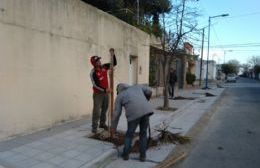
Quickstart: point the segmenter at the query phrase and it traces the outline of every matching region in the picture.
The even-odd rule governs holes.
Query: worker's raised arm
[[[113,56],[113,66],[116,66],[117,64],[117,60],[115,55],[114,50],[112,47],[109,51],[111,56]],[[102,65],[105,69],[110,69],[111,63],[106,63]]]

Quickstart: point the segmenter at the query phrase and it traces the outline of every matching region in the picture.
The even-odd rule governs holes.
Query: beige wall
[[[62,121],[77,119],[85,115],[91,114],[92,104],[92,89],[89,74],[92,67],[89,62],[90,55],[97,55],[102,56],[102,62],[109,62],[109,48],[115,48],[118,61],[118,65],[115,70],[115,83],[122,82],[129,83],[129,56],[132,55],[138,56],[138,83],[148,83],[149,59],[149,35],[105,13],[78,0],[0,0],[0,93],[0,140],[22,133],[26,133],[51,126]]]

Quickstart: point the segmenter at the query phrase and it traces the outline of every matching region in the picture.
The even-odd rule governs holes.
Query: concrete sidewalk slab
[[[151,167],[157,164],[161,161],[174,149],[174,145],[165,145],[156,147],[148,150],[147,155],[148,161],[143,163],[138,160],[138,154],[131,154],[130,161],[126,162],[119,158],[117,158],[117,151],[114,147],[113,144],[88,138],[86,136],[91,136],[91,123],[90,119],[87,119],[59,126],[59,127],[25,136],[20,137],[4,142],[0,142],[0,165],[9,168],[67,168],[81,168],[101,166],[106,167],[120,167],[124,166],[143,167]],[[218,95],[224,90],[222,89],[213,89],[208,91],[200,90],[179,91],[178,94],[182,96],[191,97],[195,97],[198,99],[192,100],[170,100],[170,106],[177,108],[176,112],[170,112],[155,110],[155,114],[151,118],[151,127],[154,128],[159,126],[163,121],[169,123],[170,126],[182,128],[183,133],[187,132],[200,117],[214,102],[219,97],[205,97],[203,93],[208,92]],[[122,115],[119,124],[118,129],[125,131],[127,126],[125,116]],[[155,108],[162,105],[163,97],[152,99],[151,103]],[[153,135],[155,135],[156,131],[153,131]]]
[[[50,136],[46,135],[43,139],[41,134],[41,138],[34,141],[28,141],[19,146],[15,145],[11,145],[7,148],[2,149],[0,153],[0,164],[8,168],[25,168],[52,167],[56,168],[63,167],[63,168],[68,167],[70,168],[73,167],[77,168],[87,164],[93,163],[97,158],[102,159],[102,157],[105,157],[115,151],[112,144],[91,139],[85,137],[90,134],[90,122],[78,127],[66,129],[58,133],[54,134]],[[4,141],[3,144],[7,144]],[[0,142],[0,147],[2,146]],[[14,141],[11,142],[14,143]]]
[[[181,132],[184,136],[201,117],[205,112],[207,112],[216,101],[224,90],[225,89],[214,89],[210,90],[202,90],[198,91],[201,93],[209,92],[217,96],[214,97],[209,97],[201,96],[194,100],[189,102],[184,106],[180,108],[172,114],[168,114],[164,119],[160,121],[169,124],[169,130],[173,132]],[[104,161],[102,165],[94,165],[91,167],[97,167],[108,168],[119,167],[148,168],[156,166],[160,162],[161,162],[174,150],[175,146],[174,144],[167,144],[163,145],[160,145],[154,148],[152,148],[147,151],[147,161],[143,163],[138,160],[139,154],[131,154],[130,159],[126,162],[120,158],[116,158],[113,156],[105,161]],[[181,128],[181,130],[171,129],[171,127]],[[154,127],[158,127],[160,125],[154,125]]]

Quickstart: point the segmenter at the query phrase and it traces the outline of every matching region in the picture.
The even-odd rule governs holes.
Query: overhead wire
[[[255,12],[251,13],[250,13],[233,16],[226,17],[228,18],[226,19],[238,18],[250,16],[255,15],[260,15],[260,11]]]
[[[227,49],[228,48],[230,48],[234,51],[242,52],[247,51],[260,51],[260,50],[255,49],[249,50],[244,50],[240,49],[239,51],[239,48],[247,48],[260,47],[260,43],[246,43],[242,44],[231,44],[215,45],[211,45],[210,48],[221,48],[223,51]],[[198,47],[198,48],[202,45],[198,43],[203,41],[198,37],[195,36],[197,35],[190,35],[189,38],[190,38],[189,41],[193,41],[192,44],[194,47]],[[255,12],[249,13],[248,13],[235,16],[231,16],[224,18],[227,19],[231,19],[235,18],[246,17],[254,15],[260,15],[260,11]],[[211,24],[214,36],[216,37],[217,43],[221,44],[220,39],[214,26],[216,24],[212,23],[214,24]],[[202,3],[201,1],[200,3],[204,11],[209,15],[208,12]],[[176,23],[172,23],[167,25],[168,28],[173,26]],[[168,18],[172,18],[171,14],[170,14],[166,17]],[[207,40],[204,40],[205,43],[207,43]],[[207,34],[207,31],[205,31],[205,34]],[[237,48],[238,49],[233,49],[231,48]],[[200,30],[195,30],[198,31]],[[206,25],[205,27],[207,27]],[[188,38],[187,39],[188,41]]]

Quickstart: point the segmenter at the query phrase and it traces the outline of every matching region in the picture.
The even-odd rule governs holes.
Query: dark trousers
[[[132,140],[136,129],[139,124],[140,129],[139,138],[140,146],[139,150],[141,158],[142,157],[146,157],[147,141],[147,129],[149,125],[149,115],[146,115],[133,121],[128,122],[128,128],[125,137],[124,145],[123,156],[127,156],[130,152],[132,144]]]
[[[172,99],[174,97],[174,93],[175,83],[171,83],[173,84],[169,84],[169,94]]]
[[[98,125],[98,122],[100,122],[100,125],[105,125],[106,121],[106,115],[108,107],[109,102],[109,98],[108,94],[93,93],[93,103],[92,120],[92,127],[93,129],[97,129]]]

